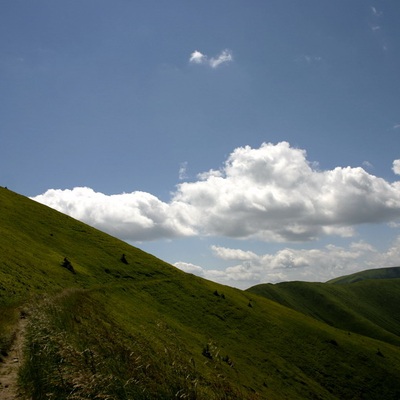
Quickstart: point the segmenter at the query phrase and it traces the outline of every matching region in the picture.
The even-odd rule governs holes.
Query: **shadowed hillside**
[[[287,282],[276,284],[261,284],[248,289],[248,292],[257,294],[335,327],[347,331],[378,339],[399,346],[400,342],[400,279],[389,279],[385,280],[367,280],[347,285],[338,285],[326,283],[292,282]]]
[[[0,188],[0,351],[4,356],[11,346],[14,331],[21,312],[28,320],[25,342],[25,360],[18,377],[21,392],[33,399],[177,399],[395,399],[400,397],[400,374],[399,321],[392,315],[396,308],[391,302],[399,298],[399,284],[394,281],[382,290],[387,281],[372,281],[368,289],[359,283],[356,293],[340,292],[342,285],[325,285],[337,288],[338,292],[330,292],[316,286],[315,296],[320,296],[318,301],[301,300],[301,289],[291,293],[277,290],[271,296],[227,287],[185,273],[142,251],[60,213],[7,190]],[[342,313],[358,320],[352,329],[337,325]],[[329,321],[320,298],[327,298],[326,307],[334,300],[334,311]],[[365,294],[374,290],[381,303],[374,302]],[[354,298],[363,303],[356,307],[350,306]],[[296,298],[302,305],[298,310],[293,305]]]

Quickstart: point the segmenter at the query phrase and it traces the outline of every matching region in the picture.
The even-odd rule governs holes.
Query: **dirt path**
[[[18,388],[17,384],[18,380],[18,369],[22,364],[23,348],[27,319],[21,317],[15,332],[15,338],[11,347],[6,357],[3,357],[3,362],[0,362],[0,400],[14,400],[19,399],[18,394]]]

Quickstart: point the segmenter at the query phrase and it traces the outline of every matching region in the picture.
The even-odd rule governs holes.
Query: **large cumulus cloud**
[[[71,190],[49,190],[33,199],[124,239],[138,241],[196,235],[241,238],[252,238],[268,241],[308,241],[327,235],[352,236],[358,224],[392,222],[400,218],[400,182],[391,183],[368,173],[362,168],[340,167],[330,170],[319,170],[318,165],[307,160],[305,150],[294,148],[285,142],[275,144],[265,143],[258,148],[241,147],[234,150],[220,169],[201,173],[194,182],[181,182],[169,202],[163,202],[153,195],[145,192],[137,192],[109,195],[96,192],[89,188],[75,188]]]
[[[369,174],[363,168],[340,167],[326,171],[319,171],[316,164],[308,162],[305,150],[292,148],[288,143],[282,142],[277,144],[264,143],[260,148],[254,149],[248,146],[235,149],[228,158],[222,169],[218,171],[212,170],[199,176],[200,180],[193,182],[186,182],[179,185],[173,201],[184,205],[191,216],[193,225],[203,234],[243,238],[251,237],[271,241],[302,241],[311,240],[325,234],[352,235],[354,226],[358,224],[390,221],[400,216],[400,183],[396,182],[392,184],[382,179]]]

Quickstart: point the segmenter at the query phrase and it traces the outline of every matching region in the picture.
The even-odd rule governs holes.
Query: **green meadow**
[[[354,282],[307,283],[303,282],[258,285],[245,291],[225,286],[188,274],[137,248],[4,188],[0,188],[0,358],[5,356],[12,343],[16,326],[21,313],[28,318],[24,362],[19,372],[19,384],[22,398],[37,399],[284,399],[400,399],[400,279],[385,275],[391,279],[361,278]]]

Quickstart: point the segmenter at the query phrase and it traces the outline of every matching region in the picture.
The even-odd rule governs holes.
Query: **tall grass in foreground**
[[[242,396],[218,375],[215,366],[216,376],[205,378],[198,373],[195,362],[163,323],[158,322],[159,336],[159,346],[154,346],[154,338],[150,341],[143,332],[134,336],[128,335],[109,318],[101,312],[102,307],[87,293],[77,290],[65,292],[55,300],[48,300],[32,313],[27,338],[25,363],[20,373],[20,383],[26,394],[35,400],[93,399],[238,399]]]

